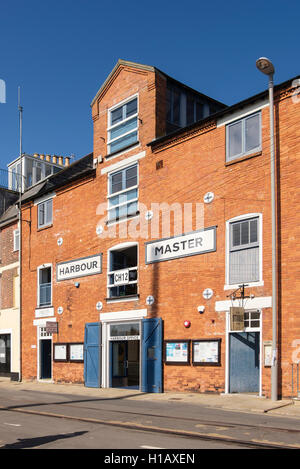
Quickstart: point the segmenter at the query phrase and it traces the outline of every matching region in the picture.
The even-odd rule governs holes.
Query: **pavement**
[[[95,397],[103,399],[114,399],[119,398],[143,401],[176,401],[218,409],[250,413],[261,413],[294,418],[300,418],[300,399],[285,399],[274,401],[270,399],[253,394],[214,394],[183,392],[175,392],[167,391],[163,393],[143,393],[137,390],[113,388],[90,388],[86,387],[82,384],[75,384],[55,383],[48,381],[21,381],[23,382],[12,381],[8,378],[0,377],[0,389],[7,389],[36,391],[66,395],[80,395],[86,397]]]

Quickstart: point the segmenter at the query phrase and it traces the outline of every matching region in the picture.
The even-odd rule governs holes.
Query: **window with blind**
[[[136,215],[138,211],[138,166],[136,164],[119,171],[117,171],[109,175],[108,213],[108,221],[114,221]]]
[[[255,217],[230,223],[229,257],[229,284],[239,284],[249,282],[255,282],[260,280],[259,251],[259,218]]]

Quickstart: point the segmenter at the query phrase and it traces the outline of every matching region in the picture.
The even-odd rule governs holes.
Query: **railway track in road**
[[[224,443],[251,449],[300,449],[300,443],[287,443],[280,441],[271,441],[265,438],[261,439],[248,437],[240,438],[236,436],[227,435],[220,433],[220,431],[233,430],[246,430],[255,432],[259,431],[283,434],[300,434],[300,430],[259,425],[234,423],[235,422],[219,422],[186,417],[181,418],[170,416],[163,416],[155,414],[149,414],[116,410],[109,410],[105,409],[106,412],[114,413],[118,413],[119,419],[105,418],[99,418],[76,415],[70,415],[64,413],[36,410],[28,408],[13,406],[0,406],[0,411],[16,412],[38,416],[49,417],[59,419],[65,419],[101,425],[111,426],[139,431],[165,434],[205,441]],[[135,418],[157,418],[164,419],[164,426],[152,424],[147,424],[126,420],[129,415]],[[165,426],[165,422],[172,422],[180,420],[181,424],[185,422],[194,424],[193,430],[189,429],[175,428]],[[82,410],[87,408],[64,403],[64,407],[70,407]],[[103,412],[104,409],[88,409],[90,410]],[[120,420],[121,415],[126,417]],[[196,429],[201,427],[203,431]]]

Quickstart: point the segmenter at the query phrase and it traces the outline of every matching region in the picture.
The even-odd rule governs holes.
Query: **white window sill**
[[[107,298],[106,300],[107,304],[114,303],[127,302],[134,301],[138,301],[139,299],[139,295],[136,295],[131,297],[125,298],[127,297],[119,298],[110,298],[112,299]]]
[[[139,217],[140,215],[140,213],[138,211],[137,214],[127,217],[116,220],[107,221],[106,224],[107,228],[108,227],[124,222],[127,222]]]
[[[252,282],[246,283],[244,284],[246,288],[257,287],[264,286],[264,281],[260,281],[256,282]],[[241,287],[242,283],[238,283],[240,284],[224,285],[224,290],[232,290],[237,289]]]
[[[127,153],[140,147],[142,147],[141,146],[140,142],[136,142],[136,143],[129,147],[127,147],[123,150],[121,149],[118,151],[106,155],[105,158],[106,161],[111,160],[115,158],[119,157]]]

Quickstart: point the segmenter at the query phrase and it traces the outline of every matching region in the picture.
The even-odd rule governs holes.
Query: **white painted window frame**
[[[113,323],[118,323],[122,324],[126,323],[137,322],[140,324],[140,335],[142,328],[142,319],[147,317],[147,309],[143,309],[139,310],[133,310],[114,312],[100,313],[100,319],[102,326],[102,383],[101,388],[109,388],[110,380],[110,362],[111,358],[109,355],[109,337],[110,325]],[[140,387],[141,385],[142,368],[141,351],[141,346],[142,342],[140,339]]]
[[[13,232],[13,251],[15,252],[20,250],[20,232],[19,228],[16,228]],[[18,239],[18,243],[17,241]]]
[[[139,140],[139,97],[137,92],[135,94],[127,98],[113,106],[108,109],[107,120],[107,157],[116,152],[110,152],[110,145],[119,139],[136,131],[137,133],[137,141],[134,143],[138,144]],[[129,117],[124,119],[116,124],[111,125],[111,113],[118,108],[123,106],[131,101],[136,98],[137,100],[137,112],[133,115]],[[123,123],[125,123],[134,118],[135,116],[137,119],[137,124],[136,129],[133,129],[119,136],[112,139],[109,138],[109,132]],[[117,152],[120,152],[124,149],[120,148]]]
[[[44,308],[48,308],[52,307],[53,303],[53,265],[50,263],[46,263],[48,264],[43,264],[37,267],[37,308],[41,309]],[[46,268],[51,268],[51,304],[49,305],[40,305],[40,271]]]
[[[112,247],[108,249],[107,254],[107,302],[116,302],[135,301],[137,297],[129,298],[125,296],[121,298],[114,298],[109,296],[110,292],[110,288],[112,288],[115,284],[109,284],[109,276],[118,271],[110,271],[110,255],[112,251],[116,251],[121,250],[135,246],[137,247],[137,266],[129,269],[130,270],[137,270],[137,279],[128,283],[133,284],[137,284],[137,290],[136,297],[139,293],[139,246],[138,242],[124,242],[126,243],[121,243]],[[122,268],[118,270],[123,270]]]
[[[109,212],[114,209],[122,206],[127,205],[130,203],[137,202],[137,212],[139,209],[139,164],[137,159],[130,164],[127,164],[111,171],[107,173],[107,221],[108,225],[116,223],[121,223],[119,222],[130,220],[136,216],[135,214],[117,219],[109,219]],[[122,172],[129,168],[135,166],[136,166],[137,170],[137,184],[127,189],[124,189],[116,193],[110,194],[110,186],[111,176],[118,172]],[[109,207],[109,201],[112,197],[128,192],[133,189],[137,189],[137,196],[136,198],[122,204],[114,206],[114,208]]]
[[[248,114],[230,123],[226,124],[226,162],[230,162],[242,157],[258,152],[262,150],[262,121],[261,110]],[[255,148],[245,152],[245,124],[246,120],[256,115],[260,116],[259,117],[259,145]],[[229,131],[230,127],[240,122],[242,123],[242,152],[233,156],[229,157]]]
[[[263,312],[261,308],[258,308],[254,310],[250,306],[249,308],[245,308],[245,312],[256,311],[260,312],[260,328],[245,328],[244,332],[260,332],[260,341],[259,348],[260,346],[259,357],[259,364],[260,368],[259,373],[259,397],[262,397],[262,381],[263,359],[263,339],[262,341],[263,333]],[[230,351],[229,347],[230,341],[230,334],[235,333],[230,331],[230,313],[229,306],[226,315],[226,337],[225,360],[225,394],[229,394],[229,382],[230,378],[229,374],[230,370],[230,361],[229,363],[230,355]]]
[[[225,245],[226,243],[225,252],[225,281],[224,290],[237,289],[242,283],[232,284],[229,283],[229,272],[230,250],[230,227],[231,223],[239,221],[245,221],[251,218],[258,218],[258,232],[259,254],[259,280],[254,282],[247,282],[248,287],[262,286],[264,285],[263,276],[263,218],[262,213],[248,213],[230,219],[226,221],[226,238]]]
[[[48,197],[42,200],[38,203],[36,204],[37,206],[37,228],[40,229],[45,228],[52,225],[53,223],[53,196],[49,197]],[[51,200],[52,208],[52,214],[51,221],[47,223],[42,224],[42,226],[39,222],[39,210],[41,205],[44,205],[46,208],[47,203]],[[45,218],[46,216],[46,210],[45,212]]]
[[[42,337],[41,333],[41,329],[46,327],[46,323],[44,319],[34,325],[38,326],[37,327],[37,381],[40,382],[44,382],[45,380],[41,378],[40,379],[41,367],[41,347],[40,342],[43,340],[51,340],[51,350],[53,350],[53,337],[50,333],[48,337]],[[48,382],[54,382],[53,379],[53,356],[52,354],[51,365],[51,377],[50,381],[46,380]],[[56,322],[56,319],[55,319],[49,318],[51,319],[47,319],[47,321]]]

